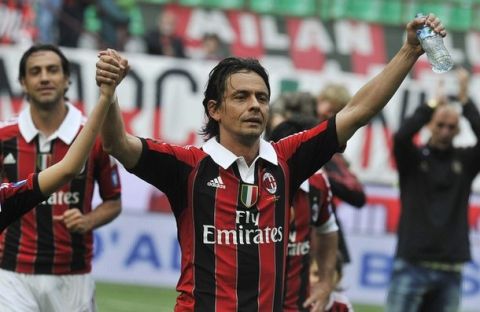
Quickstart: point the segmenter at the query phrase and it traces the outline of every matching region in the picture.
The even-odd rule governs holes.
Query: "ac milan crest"
[[[265,188],[270,194],[275,194],[277,190],[277,184],[275,179],[271,173],[267,172],[265,173],[264,173],[262,181]]]

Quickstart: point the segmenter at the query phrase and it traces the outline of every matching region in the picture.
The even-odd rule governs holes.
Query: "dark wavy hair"
[[[56,53],[60,57],[61,61],[62,69],[65,76],[70,77],[70,64],[68,60],[58,47],[54,45],[48,44],[37,44],[32,46],[26,51],[24,53],[21,58],[19,66],[19,78],[18,76],[19,81],[25,78],[26,74],[26,64],[29,57],[34,53],[41,51],[50,51]]]
[[[207,140],[211,138],[219,135],[219,127],[218,122],[209,116],[208,107],[208,102],[212,100],[216,101],[217,107],[221,105],[224,99],[224,95],[228,78],[233,74],[240,72],[255,72],[263,79],[268,89],[268,97],[271,93],[268,74],[264,67],[260,64],[258,60],[251,58],[246,58],[228,57],[219,62],[211,71],[209,74],[209,78],[204,95],[203,104],[205,113],[208,118],[207,122],[200,132]]]

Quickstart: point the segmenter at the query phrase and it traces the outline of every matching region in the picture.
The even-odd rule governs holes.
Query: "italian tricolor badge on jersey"
[[[242,184],[241,190],[241,194],[240,198],[242,203],[248,208],[249,208],[254,205],[255,205],[258,199],[258,186],[254,185],[252,185]]]

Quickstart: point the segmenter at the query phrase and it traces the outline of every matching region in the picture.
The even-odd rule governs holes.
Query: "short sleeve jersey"
[[[282,307],[285,267],[289,228],[290,208],[294,195],[300,184],[318,170],[338,149],[335,122],[334,117],[310,130],[293,135],[276,143],[271,143],[261,140],[259,155],[245,173],[242,164],[244,159],[233,154],[212,138],[201,148],[190,146],[184,147],[143,139],[143,151],[137,165],[130,171],[155,186],[167,195],[177,222],[179,243],[182,251],[181,274],[177,287],[180,294],[177,300],[175,311],[280,311]]]

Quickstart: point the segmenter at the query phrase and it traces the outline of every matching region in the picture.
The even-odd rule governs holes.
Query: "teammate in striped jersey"
[[[0,127],[0,170],[2,182],[26,180],[15,184],[3,184],[2,203],[2,228],[10,223],[0,236],[0,311],[12,312],[35,311],[95,311],[95,284],[90,272],[93,253],[93,229],[110,221],[120,213],[120,187],[116,164],[101,148],[101,143],[96,137],[106,112],[121,71],[115,62],[111,63],[109,78],[104,80],[98,106],[93,112],[92,118],[85,123],[80,111],[66,101],[65,94],[69,85],[70,70],[68,60],[56,46],[39,44],[31,47],[21,57],[19,79],[29,104],[18,116]],[[92,211],[91,200],[95,181],[99,184],[99,192],[103,202]]]
[[[324,165],[334,153],[340,150],[359,127],[363,126],[384,107],[423,52],[416,35],[416,29],[426,24],[444,36],[445,31],[439,19],[431,15],[423,18],[416,18],[407,25],[407,39],[400,50],[384,69],[356,93],[346,107],[332,118],[307,131],[289,137],[276,143],[270,143],[261,139],[269,113],[270,87],[267,72],[256,60],[230,57],[220,61],[211,72],[204,95],[203,105],[208,120],[202,132],[207,140],[202,147],[180,146],[138,137],[126,133],[118,103],[111,106],[102,130],[104,149],[120,161],[128,170],[156,187],[167,195],[177,222],[178,238],[182,250],[181,273],[177,288],[179,294],[174,311],[281,311],[283,304],[283,293],[291,207],[293,196],[302,183]],[[102,53],[96,67],[107,71],[112,60],[126,62],[117,53]],[[103,75],[97,75],[97,81],[103,82]]]
[[[0,232],[4,230],[7,226],[32,209],[38,204],[47,198],[52,193],[79,174],[84,166],[90,151],[97,136],[109,107],[115,88],[115,81],[112,79],[110,83],[103,83],[100,87],[100,96],[97,104],[91,113],[85,125],[67,152],[62,160],[38,173],[31,173],[27,179],[16,182],[7,182],[0,184]]]
[[[283,307],[283,312],[294,312],[316,310],[325,306],[328,298],[334,287],[333,278],[335,268],[338,238],[338,229],[332,209],[332,195],[328,179],[324,172],[320,170],[307,180],[302,183],[293,200],[288,248],[285,287],[285,295]],[[277,141],[288,136],[311,128],[319,122],[314,117],[298,115],[291,118],[277,125],[271,133],[269,140]],[[310,268],[312,263],[316,263],[316,283],[310,283]],[[313,308],[308,302],[315,302]]]

